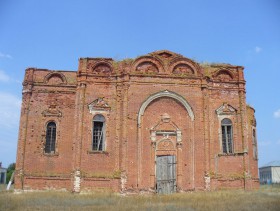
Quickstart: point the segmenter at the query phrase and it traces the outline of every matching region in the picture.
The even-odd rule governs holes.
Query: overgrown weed
[[[73,194],[69,192],[57,192],[53,191],[41,192],[33,192],[18,194],[4,191],[0,192],[0,210],[100,210],[104,211],[109,210],[157,210],[161,211],[192,210],[271,210],[280,210],[280,187],[262,186],[259,190],[253,191],[247,191],[239,190],[204,192],[178,193],[170,195],[128,195],[124,196],[113,193],[99,193]]]

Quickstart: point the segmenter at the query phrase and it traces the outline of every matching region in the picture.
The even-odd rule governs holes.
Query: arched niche
[[[110,73],[112,72],[112,68],[110,64],[106,62],[98,62],[98,63],[92,66],[92,72],[95,73],[99,74],[99,73],[103,74]]]
[[[139,110],[138,115],[137,124],[138,122],[138,127],[142,126],[141,125],[141,118],[143,115],[145,111],[145,110],[149,104],[153,101],[158,98],[165,97],[169,97],[174,99],[181,103],[187,111],[191,119],[191,121],[194,121],[194,115],[193,111],[191,107],[185,99],[181,96],[173,92],[171,92],[167,90],[164,90],[166,91],[159,92],[152,95],[145,100],[142,104]]]
[[[176,65],[172,71],[173,74],[182,74],[191,75],[195,74],[195,72],[189,65],[182,63],[184,64],[180,63]]]
[[[52,72],[45,76],[44,81],[45,84],[49,84],[53,85],[58,84],[67,84],[67,81],[65,75],[61,73],[57,72]]]
[[[135,72],[142,73],[157,73],[164,72],[163,64],[162,64],[160,60],[151,56],[142,56],[135,60],[135,61],[132,66],[132,70]]]
[[[193,61],[187,58],[183,58],[179,57],[181,58],[176,58],[171,61],[168,68],[170,73],[175,74],[183,74],[194,75],[196,76],[201,75],[201,71],[199,65]]]
[[[219,80],[226,81],[233,80],[234,78],[234,76],[232,72],[226,69],[220,69],[222,70],[218,70],[214,75],[214,78]]]
[[[136,67],[135,71],[141,73],[157,73],[159,72],[158,68],[153,62],[145,61],[141,63]]]

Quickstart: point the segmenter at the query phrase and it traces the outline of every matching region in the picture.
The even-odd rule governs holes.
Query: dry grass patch
[[[4,191],[0,192],[0,210],[104,210],[102,211],[111,210],[170,210],[174,211],[179,210],[248,210],[280,210],[280,187],[263,187],[257,191],[243,191],[239,190],[229,191],[201,192],[166,195],[152,195],[122,196],[117,194],[109,193],[74,194],[67,192],[37,192],[20,194],[16,194]]]

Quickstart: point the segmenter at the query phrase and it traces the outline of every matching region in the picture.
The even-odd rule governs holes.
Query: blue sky
[[[136,57],[157,50],[168,49],[200,62],[221,62],[244,66],[247,85],[247,102],[256,109],[258,143],[259,147],[259,166],[273,160],[280,160],[280,89],[279,85],[280,73],[280,1],[276,0],[236,0],[232,1],[202,0],[191,1],[185,0],[143,0],[139,1],[125,0],[82,0],[78,1],[68,0],[50,0],[46,1],[30,0],[0,0],[0,136],[0,159],[5,167],[15,161],[17,144],[22,85],[21,85],[26,67],[34,67],[61,70],[77,70],[79,57],[111,57],[117,60]]]

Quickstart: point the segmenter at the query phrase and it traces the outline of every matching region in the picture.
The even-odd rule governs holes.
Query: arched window
[[[105,119],[103,115],[97,114],[93,119],[93,128],[92,145],[92,150],[95,151],[104,151],[105,149],[105,133],[104,135],[105,129]]]
[[[253,157],[254,159],[258,159],[257,144],[256,135],[256,131],[254,128],[252,132],[252,137],[253,151]]]
[[[46,138],[45,149],[45,153],[53,153],[55,152],[56,138],[56,123],[54,122],[50,122],[47,124],[46,133]]]
[[[223,153],[233,153],[233,142],[232,121],[230,119],[226,118],[224,119],[223,119],[221,123],[222,135],[222,141]]]

